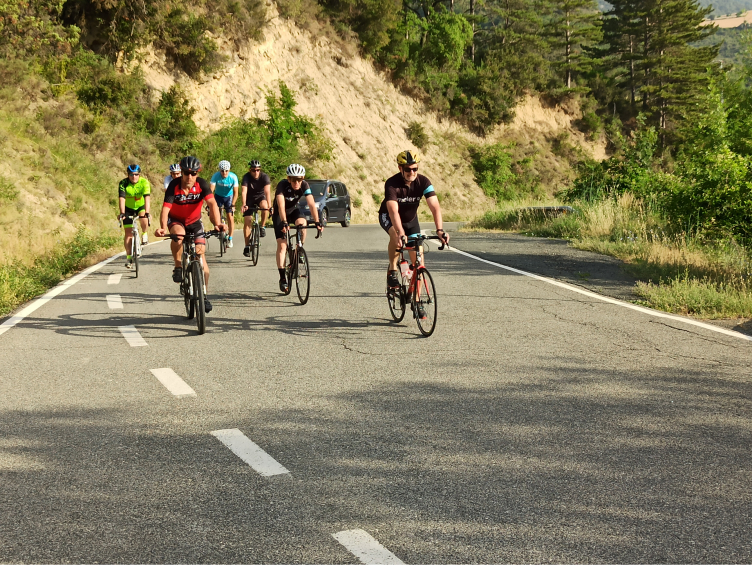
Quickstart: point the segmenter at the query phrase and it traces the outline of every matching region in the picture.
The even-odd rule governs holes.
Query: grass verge
[[[110,235],[95,236],[80,226],[71,241],[57,243],[51,251],[39,256],[30,264],[25,264],[18,261],[0,266],[0,316],[4,316],[11,312],[19,305],[43,293],[60,282],[69,275],[91,264],[93,259],[98,258],[96,253],[114,248],[120,239]]]
[[[568,238],[574,247],[616,257],[625,262],[627,270],[639,280],[636,291],[644,299],[646,305],[660,310],[711,319],[752,317],[752,257],[747,249],[731,239],[710,241],[685,233],[669,233],[659,214],[628,193],[615,200],[606,200],[593,203],[579,202],[573,203],[576,213],[554,216],[524,209],[530,207],[556,204],[526,201],[505,203],[498,209],[469,224],[465,229],[512,231],[539,237]]]

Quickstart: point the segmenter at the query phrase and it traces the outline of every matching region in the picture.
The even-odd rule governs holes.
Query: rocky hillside
[[[394,157],[399,151],[412,146],[406,134],[407,123],[414,120],[423,124],[430,141],[424,152],[423,171],[436,185],[448,219],[465,219],[476,216],[494,205],[474,182],[467,149],[468,145],[508,140],[516,142],[524,154],[537,154],[536,166],[551,170],[545,172],[549,191],[555,190],[571,173],[566,157],[558,157],[551,152],[551,142],[564,135],[591,155],[602,158],[604,148],[588,143],[572,124],[579,117],[577,109],[545,108],[538,99],[529,97],[518,107],[515,120],[511,125],[498,127],[488,139],[481,139],[454,123],[425,112],[421,103],[398,91],[389,80],[368,61],[347,51],[342,45],[299,28],[292,22],[279,17],[274,4],[269,4],[263,40],[236,47],[235,43],[215,37],[228,61],[221,70],[198,81],[170,67],[163,53],[150,49],[142,54],[140,64],[147,83],[158,93],[179,82],[197,110],[194,118],[199,127],[208,131],[218,128],[225,119],[259,117],[265,114],[265,95],[282,80],[295,91],[299,113],[315,118],[335,144],[334,159],[328,163],[317,163],[316,168],[328,177],[344,180],[360,205],[352,211],[355,222],[374,222],[385,179],[396,172]]]

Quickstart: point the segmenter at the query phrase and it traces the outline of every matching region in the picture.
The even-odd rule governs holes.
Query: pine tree
[[[554,68],[559,72],[567,89],[573,89],[574,78],[590,70],[593,64],[593,60],[587,50],[600,42],[602,38],[600,15],[595,0],[555,0],[553,4],[553,16],[549,25],[551,39],[550,44],[552,51]]]

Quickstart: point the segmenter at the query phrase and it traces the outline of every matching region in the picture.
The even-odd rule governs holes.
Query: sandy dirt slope
[[[278,17],[275,5],[269,4],[263,41],[246,44],[239,49],[232,43],[216,38],[229,60],[221,70],[201,81],[195,81],[169,67],[163,54],[148,49],[143,55],[141,64],[147,83],[159,92],[178,82],[183,86],[197,110],[196,123],[204,130],[216,129],[228,117],[252,118],[265,115],[265,95],[282,80],[295,91],[299,113],[315,118],[335,143],[333,162],[317,164],[316,168],[330,178],[338,178],[347,184],[353,197],[362,203],[352,211],[354,222],[372,222],[376,220],[377,201],[383,190],[383,181],[396,172],[395,157],[399,151],[412,147],[405,131],[407,123],[413,120],[421,122],[430,136],[431,144],[425,149],[422,170],[436,186],[448,219],[465,219],[479,215],[494,205],[474,182],[467,152],[467,144],[485,142],[458,125],[427,112],[419,102],[399,92],[388,79],[363,58],[346,54],[333,42],[322,36],[313,36],[290,21]],[[559,110],[545,110],[537,99],[527,98],[518,110],[516,123],[501,128],[488,139],[497,140],[508,136],[525,138],[524,132],[530,130],[538,136],[571,127],[572,118]]]

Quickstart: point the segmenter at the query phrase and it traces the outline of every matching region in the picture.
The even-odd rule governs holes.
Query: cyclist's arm
[[[247,200],[247,196],[248,186],[247,184],[242,184],[241,196],[242,208],[244,212],[247,208],[248,208],[246,204]]]
[[[283,222],[287,223],[284,195],[278,194],[275,199],[275,204],[277,208],[279,217]]]
[[[267,202],[270,207],[272,206],[272,201],[270,193],[270,184],[266,184],[263,189],[265,196],[265,198]]]
[[[163,237],[169,233],[168,226],[168,221],[170,209],[169,207],[163,206],[161,210],[160,217],[160,228],[154,231],[157,237]]]
[[[214,197],[205,201],[206,204],[209,208],[209,216],[211,221],[215,227],[222,223],[219,208]]]
[[[312,194],[308,194],[306,197],[306,202],[308,205],[314,222],[318,223],[319,221],[318,211]]]
[[[119,196],[119,207],[120,213],[121,215],[125,214],[125,206],[126,200],[123,196]]]
[[[145,205],[144,203],[145,212],[148,216],[150,213],[150,194],[145,194],[144,197]]]
[[[392,223],[395,229],[396,234],[398,238],[405,236],[404,229],[402,225],[400,216],[399,215],[399,207],[398,202],[391,200],[386,202],[387,211],[389,214]]]
[[[233,193],[232,198],[233,196],[232,205],[234,209],[238,196],[238,188],[239,188],[237,184],[236,183],[233,187]]]
[[[216,183],[210,183],[210,189],[213,194],[215,191]]]

